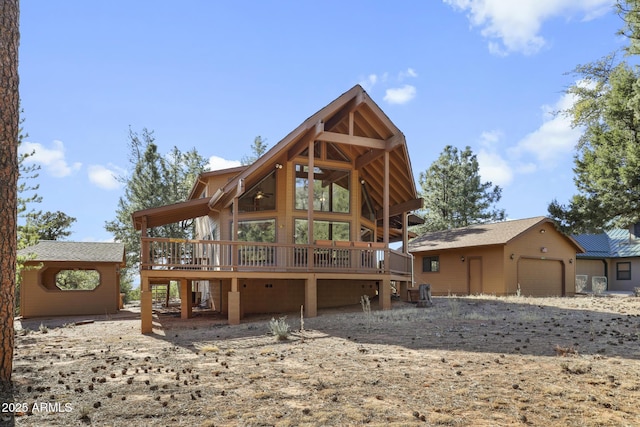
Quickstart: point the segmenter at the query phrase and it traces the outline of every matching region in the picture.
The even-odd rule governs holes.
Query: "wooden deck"
[[[176,239],[142,237],[142,255],[141,270],[146,272],[149,276],[162,275],[161,271],[227,273],[277,272],[290,273],[341,273],[378,274],[411,276],[411,256],[388,248],[386,244],[370,242],[318,241],[311,245],[300,245],[288,244]]]

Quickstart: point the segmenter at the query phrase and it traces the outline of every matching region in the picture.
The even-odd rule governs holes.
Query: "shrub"
[[[363,311],[364,314],[367,321],[367,328],[370,329],[371,327],[371,311],[370,300],[368,296],[367,295],[363,295],[360,300]]]
[[[269,324],[269,330],[272,335],[278,340],[284,340],[288,339],[290,326],[286,322],[286,316],[278,319],[272,318]]]

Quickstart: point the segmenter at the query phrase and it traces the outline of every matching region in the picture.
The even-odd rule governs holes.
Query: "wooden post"
[[[381,310],[387,310],[391,309],[391,288],[390,279],[385,278],[381,282],[379,290],[379,306]]]
[[[146,240],[147,234],[147,216],[143,216],[141,219],[141,256],[140,258],[143,270],[145,265],[149,264],[150,260],[149,242]],[[151,267],[146,267],[149,268]]]
[[[231,290],[228,294],[228,321],[229,325],[236,325],[240,324],[241,316],[241,301],[237,277],[233,277],[231,280]]]
[[[311,139],[308,146],[308,172],[307,176],[308,184],[308,200],[307,202],[308,206],[307,213],[308,229],[307,231],[309,248],[308,246],[307,260],[308,268],[313,269],[314,267],[314,250],[311,246],[314,242],[314,223],[313,225],[314,217],[314,191],[315,187],[314,184],[315,168],[314,163],[315,143],[315,139]]]
[[[403,212],[402,215],[402,228],[403,236],[402,234],[403,249],[403,253],[408,254],[408,219],[409,213],[407,212]]]
[[[238,203],[239,199],[236,195],[233,200],[232,227],[232,232],[231,239],[233,243],[231,245],[231,252],[232,270],[237,272],[238,261],[239,263],[239,257],[238,250],[239,246],[234,243],[237,242],[238,232]]]
[[[306,317],[317,317],[317,280],[315,274],[310,274],[305,281],[305,302],[304,306]]]
[[[181,319],[187,319],[192,317],[192,295],[191,282],[186,279],[180,279],[180,288],[181,310]]]
[[[141,333],[145,334],[152,333],[152,294],[148,277],[141,277]]]

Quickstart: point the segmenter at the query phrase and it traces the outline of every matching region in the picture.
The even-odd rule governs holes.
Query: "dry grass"
[[[640,298],[500,298],[482,296],[435,298],[433,307],[423,308],[396,302],[393,310],[365,315],[360,306],[322,312],[318,318],[305,319],[304,337],[294,330],[286,341],[274,341],[268,327],[270,317],[247,319],[243,325],[232,327],[205,318],[184,320],[168,316],[156,319],[156,335],[139,335],[139,320],[111,318],[73,327],[55,327],[71,319],[34,322],[33,331],[16,336],[14,391],[1,401],[25,403],[30,409],[16,417],[16,425],[43,426],[93,425],[98,426],[235,426],[376,425],[491,426],[514,425],[611,426],[640,425],[640,316]],[[33,411],[33,405],[46,403],[64,410]],[[39,323],[46,325],[48,333],[37,331]]]

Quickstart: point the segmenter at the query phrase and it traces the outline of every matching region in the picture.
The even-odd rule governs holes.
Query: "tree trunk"
[[[19,25],[19,0],[0,0],[0,385],[5,390],[10,388],[14,345],[14,309],[17,241],[17,194],[18,160],[17,152],[19,127],[19,88],[18,65]]]

